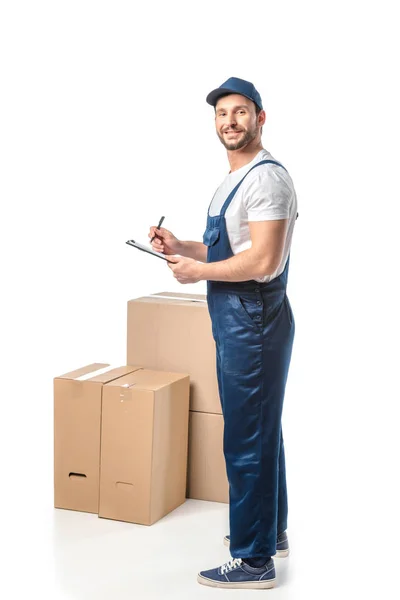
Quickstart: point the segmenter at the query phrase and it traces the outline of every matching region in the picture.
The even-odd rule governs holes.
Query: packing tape
[[[182,301],[198,302],[203,303],[207,303],[207,300],[194,298],[186,297],[188,298],[163,295],[157,295],[153,294],[151,295],[147,295],[142,297],[157,298],[170,299]]]
[[[110,366],[101,368],[90,372],[86,374],[79,377],[75,378],[75,381],[83,381],[103,374],[108,372],[121,366],[121,365],[116,366],[114,365],[115,366]]]
[[[136,383],[126,383],[119,386],[123,389],[120,390],[120,396],[121,402],[124,402],[124,400],[132,400],[132,396],[129,392],[130,389],[136,385]]]

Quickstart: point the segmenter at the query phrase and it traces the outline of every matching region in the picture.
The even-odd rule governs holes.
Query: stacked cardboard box
[[[99,483],[102,389],[105,384],[132,371],[136,367],[123,367],[112,369],[110,365],[95,363],[54,378],[54,507],[94,513],[98,513],[99,503]]]
[[[183,372],[190,374],[190,406],[187,497],[212,501],[228,502],[228,485],[223,450],[223,420],[217,384],[216,369],[215,344],[212,335],[211,323],[205,295],[195,295],[163,292],[155,295],[129,300],[128,305],[127,344],[127,364],[140,364],[149,369]]]
[[[228,488],[223,451],[223,422],[216,375],[215,348],[205,295],[163,293],[128,301],[127,365],[115,368],[103,363],[95,363],[54,378],[54,507],[96,513],[102,517],[150,525],[184,502],[185,497],[228,503]]]
[[[141,369],[130,373],[123,377],[110,383],[104,388],[103,405],[101,457],[100,501],[99,516],[118,520],[150,525],[185,502],[189,404],[189,376],[173,373]]]
[[[54,379],[54,507],[96,513],[103,517],[143,524],[152,524],[185,501],[189,400],[189,375],[180,373],[155,372],[137,365],[114,368],[104,364],[92,364]]]

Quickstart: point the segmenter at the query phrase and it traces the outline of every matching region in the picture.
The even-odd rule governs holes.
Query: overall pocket
[[[262,366],[262,354],[263,302],[257,295],[242,293],[228,293],[225,297],[225,302],[221,309],[221,338],[223,371],[227,374],[236,375],[244,374],[248,377],[257,377]]]
[[[239,295],[235,294],[236,302],[239,313],[252,327],[257,329],[257,331],[261,331],[264,323],[263,312],[263,303],[262,296],[260,295],[242,293]]]
[[[220,230],[217,228],[207,228],[204,233],[203,236],[203,242],[205,245],[209,247],[214,245],[218,240],[220,236]]]

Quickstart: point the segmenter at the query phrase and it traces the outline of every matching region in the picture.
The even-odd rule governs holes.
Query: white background
[[[3,0],[0,10],[1,280],[1,404],[2,524],[0,533],[8,558],[6,568],[11,586],[7,598],[48,591],[56,599],[66,593],[53,570],[53,482],[52,377],[91,362],[125,363],[127,299],[162,290],[205,292],[205,282],[182,287],[164,263],[124,245],[130,237],[147,244],[148,228],[165,215],[164,225],[182,239],[201,240],[210,198],[229,170],[225,151],[215,134],[213,110],[205,101],[206,94],[231,76],[251,80],[261,93],[267,116],[262,145],[289,169],[297,191],[300,215],[296,224],[292,246],[288,293],[296,320],[296,335],[284,409],[284,423],[292,536],[296,541],[298,578],[271,593],[277,597],[366,597],[396,582],[398,521],[399,307],[398,280],[399,153],[398,26],[394,2],[271,2],[160,2]],[[212,546],[195,570],[216,566]],[[194,582],[190,594],[211,593]],[[173,598],[174,580],[167,587]]]

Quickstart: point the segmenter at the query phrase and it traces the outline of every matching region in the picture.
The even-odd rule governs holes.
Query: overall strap
[[[244,176],[235,187],[231,192],[225,202],[221,210],[220,216],[224,216],[227,209],[230,203],[243,181],[246,177],[252,170],[260,165],[270,163],[276,164],[276,165],[280,166],[286,170],[285,167],[276,161],[270,160],[263,160],[258,163],[251,168]]]

